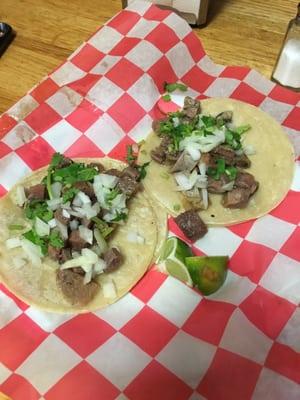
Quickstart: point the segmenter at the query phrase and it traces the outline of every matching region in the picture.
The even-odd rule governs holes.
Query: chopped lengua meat
[[[104,172],[105,174],[114,176],[119,177],[122,175],[122,171],[118,170],[119,169],[111,168],[113,169],[109,169]]]
[[[175,219],[175,221],[179,227],[182,231],[190,240],[195,241],[199,239],[204,236],[207,232],[207,227],[200,217],[196,211],[192,210],[189,210],[182,213],[178,216]]]
[[[221,158],[224,159],[226,164],[229,165],[234,165],[234,161],[236,156],[235,151],[228,146],[224,145],[220,145],[211,151],[213,152],[211,152],[214,158],[217,159]]]
[[[234,161],[234,165],[241,168],[249,168],[251,166],[251,162],[247,155],[245,154],[244,154],[237,156],[236,154]]]
[[[196,166],[198,161],[194,161],[191,156],[187,153],[183,151],[179,157],[178,158],[171,170],[171,172],[189,171],[190,172]]]
[[[26,196],[28,200],[44,200],[46,195],[46,185],[42,184],[38,184],[36,185],[35,185],[25,189]]]
[[[184,106],[182,112],[182,114],[186,117],[191,120],[195,118],[201,111],[201,106],[199,101],[188,96],[186,96],[184,100]]]
[[[92,162],[94,163],[90,163],[89,166],[90,167],[96,168],[100,173],[104,172],[105,168],[104,167],[101,163],[97,162]]]
[[[69,243],[72,249],[75,250],[81,250],[85,247],[87,246],[87,242],[80,236],[79,230],[75,230],[71,232],[69,236]]]
[[[231,191],[225,193],[222,200],[222,203],[225,208],[244,208],[247,206],[251,193],[249,189],[240,188],[236,188]]]
[[[63,214],[63,210],[60,208],[56,210],[54,214],[55,219],[62,223],[64,225],[68,225],[68,224],[70,220],[70,218],[65,217]]]
[[[156,148],[152,150],[151,150],[150,154],[152,159],[160,164],[163,164],[165,162],[166,158],[166,153],[164,149],[163,150],[160,146]]]
[[[104,260],[106,264],[105,272],[111,272],[115,270],[121,265],[123,261],[123,257],[119,250],[113,247],[114,248],[109,249],[104,255]]]
[[[235,182],[235,186],[238,188],[243,188],[248,189],[250,190],[250,194],[252,194],[257,190],[259,183],[257,182],[252,174],[245,172],[238,172]]]
[[[117,188],[121,190],[122,192],[128,196],[132,196],[133,194],[137,192],[141,184],[134,179],[127,175],[120,177],[118,184],[117,183]]]
[[[81,181],[83,182],[78,182],[74,183],[74,187],[78,189],[80,191],[86,194],[91,199],[95,197],[93,186],[88,182]]]
[[[222,174],[219,180],[216,180],[211,177],[208,177],[208,184],[207,189],[209,193],[216,193],[214,194],[224,193],[229,190],[226,188],[228,187],[227,185],[230,181],[229,177],[225,174]],[[232,181],[232,185],[231,190],[233,187],[233,183]]]
[[[127,166],[122,172],[122,173],[121,177],[126,176],[128,176],[133,179],[136,180],[139,178],[139,171],[135,168],[132,166]]]

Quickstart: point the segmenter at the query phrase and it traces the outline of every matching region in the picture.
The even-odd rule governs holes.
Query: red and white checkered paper
[[[300,164],[297,160],[296,174],[292,187],[283,203],[264,218],[226,228],[210,228],[207,235],[192,246],[197,254],[229,254],[231,258],[228,277],[222,289],[207,299],[183,284],[152,269],[132,291],[115,304],[101,311],[72,317],[45,313],[28,306],[13,296],[4,286],[0,287],[0,389],[15,400],[118,399],[147,400],[196,400],[200,399],[225,400],[269,399],[276,400],[295,400],[300,398],[300,249]],[[143,139],[150,132],[152,119],[161,116],[156,104],[163,90],[163,82],[183,81],[190,89],[188,93],[199,98],[214,97],[231,97],[253,104],[268,112],[283,125],[299,153],[300,137],[300,95],[276,85],[249,68],[215,65],[206,54],[198,39],[185,22],[173,13],[161,10],[146,2],[137,1],[102,27],[59,67],[0,118],[0,194],[5,194],[15,182],[29,172],[47,164],[55,150],[72,157],[85,156],[124,158],[126,145]],[[170,234],[181,235],[171,218],[169,228]]]

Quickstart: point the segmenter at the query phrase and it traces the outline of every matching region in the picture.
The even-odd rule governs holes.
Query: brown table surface
[[[0,59],[0,114],[9,108],[33,86],[58,65],[101,25],[109,19],[121,9],[121,0],[0,0],[0,21],[8,23],[16,30],[17,36],[11,45]],[[230,65],[247,65],[256,69],[266,76],[270,77],[289,20],[294,17],[298,1],[294,0],[211,0],[207,26],[201,29],[195,29],[203,44],[208,54],[216,63]]]

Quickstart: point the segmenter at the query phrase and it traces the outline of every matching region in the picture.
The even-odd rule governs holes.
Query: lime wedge
[[[165,242],[162,248],[160,256],[158,262],[161,271],[167,273],[172,276],[180,280],[191,287],[193,284],[191,277],[187,268],[184,262],[185,258],[192,256],[192,252],[188,245],[176,237],[169,237]]]
[[[206,256],[202,257],[197,256],[193,257],[188,257],[185,259],[185,263],[194,284],[201,292],[204,295],[209,295],[217,291],[223,284],[225,280],[227,275],[228,261],[228,256],[212,256],[210,257]]]

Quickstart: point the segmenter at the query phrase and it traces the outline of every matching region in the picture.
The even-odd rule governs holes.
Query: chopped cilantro
[[[36,245],[40,246],[43,256],[47,254],[47,244],[45,238],[40,238],[34,229],[30,229],[32,230],[25,232],[22,236]]]
[[[170,102],[171,100],[171,96],[168,94],[166,94],[162,96],[162,99],[166,102]]]
[[[207,175],[212,177],[213,179],[218,180],[220,179],[221,175],[225,173],[230,179],[230,180],[234,180],[236,178],[237,172],[237,168],[236,168],[232,166],[226,166],[225,160],[223,159],[218,159],[217,162],[217,166],[218,167],[214,168],[209,167],[207,171]]]
[[[59,249],[64,247],[64,242],[60,236],[59,232],[54,230],[53,229],[48,237],[48,240],[50,245],[55,248],[59,248]]]
[[[116,195],[121,194],[119,193],[121,192],[116,189],[111,189],[109,193],[106,194],[105,199],[107,201],[108,205],[111,205],[112,200],[113,200],[118,196]]]
[[[180,204],[174,204],[173,207],[174,212],[175,211],[179,211],[181,208]]]
[[[237,168],[236,168],[232,166],[228,166],[227,168],[226,166],[225,172],[228,176],[230,179],[231,180],[235,180],[237,175]]]
[[[90,181],[100,172],[95,168],[87,167],[82,163],[73,163],[69,165],[69,166],[55,170],[52,174],[54,182],[55,181],[63,182],[65,184],[73,184],[79,181]]]
[[[117,216],[111,221],[114,222],[123,221],[127,219],[128,215],[125,213],[124,212],[120,212],[120,214],[117,210]]]
[[[235,127],[235,132],[240,135],[241,135],[251,129],[251,125],[249,124],[245,125],[243,125],[236,128]]]
[[[104,238],[105,238],[110,235],[114,228],[108,225],[108,223],[104,221],[97,217],[93,217],[92,220],[95,224],[98,229],[103,237]]]
[[[33,200],[29,202],[28,202],[25,207],[25,216],[29,219],[35,219],[33,218],[38,217],[41,219],[46,222],[50,221],[53,217],[53,213],[52,211],[48,209],[47,204],[46,202],[42,202],[34,200]]]
[[[165,91],[169,93],[173,92],[178,89],[179,90],[185,92],[183,91],[187,91],[187,86],[181,83],[169,83],[165,82],[164,89]]]
[[[143,180],[146,176],[147,172],[146,170],[147,166],[151,163],[149,162],[147,162],[141,165],[137,165],[136,167],[139,172],[139,176],[138,181],[139,181]]]
[[[216,126],[216,119],[214,117],[210,116],[203,115],[201,118],[201,119],[204,124],[206,129],[212,127]]]
[[[137,158],[133,153],[132,145],[127,145],[126,150],[127,148],[126,162],[127,160],[128,164],[134,164]]]
[[[53,154],[52,159],[50,165],[51,170],[52,169],[56,167],[64,160],[64,156],[62,154],[58,153],[54,153],[54,156]]]
[[[72,200],[79,191],[80,190],[74,187],[71,187],[63,192],[63,203],[65,203]]]

